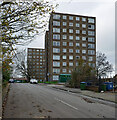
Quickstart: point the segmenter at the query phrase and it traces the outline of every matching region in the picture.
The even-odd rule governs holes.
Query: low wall
[[[99,88],[98,86],[86,86],[86,89],[89,90],[93,91],[98,92]]]

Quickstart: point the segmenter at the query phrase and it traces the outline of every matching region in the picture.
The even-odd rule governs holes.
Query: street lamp
[[[99,78],[99,92],[101,92],[101,76],[99,76],[98,80]]]

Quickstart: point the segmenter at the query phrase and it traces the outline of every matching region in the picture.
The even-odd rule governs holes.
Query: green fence
[[[59,77],[59,82],[66,82],[71,79],[71,74],[60,74]]]

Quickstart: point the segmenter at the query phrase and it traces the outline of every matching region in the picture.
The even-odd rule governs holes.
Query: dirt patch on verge
[[[87,98],[81,98],[84,100],[88,103],[96,103],[92,101]]]

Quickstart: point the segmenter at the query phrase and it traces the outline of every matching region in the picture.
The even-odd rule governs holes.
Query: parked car
[[[21,81],[19,80],[14,81],[17,83],[21,83]]]
[[[9,79],[9,83],[14,83],[14,80],[13,79]]]
[[[35,79],[31,79],[30,82],[32,84],[37,84],[38,82],[39,81]]]

